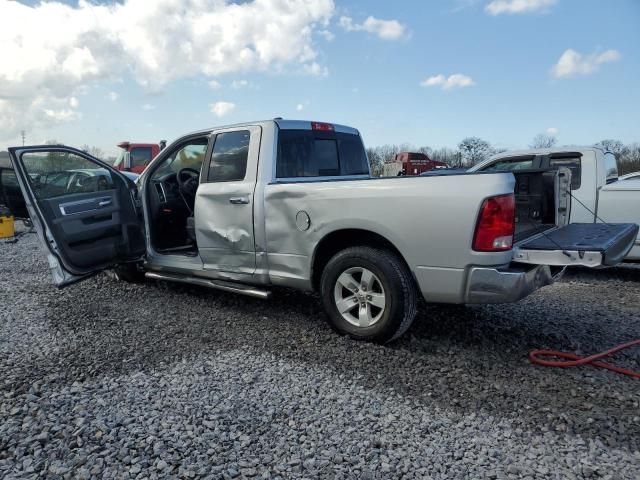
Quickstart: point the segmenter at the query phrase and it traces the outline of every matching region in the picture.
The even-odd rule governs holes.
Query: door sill
[[[267,290],[261,289],[247,285],[228,281],[208,279],[197,277],[163,272],[146,272],[144,277],[152,279],[168,281],[180,283],[184,283],[199,286],[231,292],[262,299],[267,299],[271,296],[271,292]]]

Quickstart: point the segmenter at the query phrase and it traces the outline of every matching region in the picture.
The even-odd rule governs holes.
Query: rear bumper
[[[515,302],[525,297],[541,287],[549,285],[562,276],[564,269],[555,274],[548,265],[538,265],[527,268],[526,266],[511,268],[471,267],[468,274],[464,299],[464,303],[476,304],[497,303],[508,303]]]

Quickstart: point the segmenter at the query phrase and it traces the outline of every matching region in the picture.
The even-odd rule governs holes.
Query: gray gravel
[[[638,478],[640,474],[640,381],[590,368],[562,370],[532,367],[525,356],[530,349],[542,347],[589,353],[640,336],[640,269],[627,267],[595,272],[578,271],[520,303],[506,306],[424,307],[410,332],[390,347],[360,343],[335,335],[325,323],[320,304],[313,295],[280,290],[269,303],[209,290],[174,287],[156,283],[130,285],[103,274],[60,291],[51,286],[46,263],[33,235],[26,235],[15,245],[0,243],[0,478],[156,478],[169,476],[187,478]],[[639,349],[620,355],[619,363],[640,369]]]

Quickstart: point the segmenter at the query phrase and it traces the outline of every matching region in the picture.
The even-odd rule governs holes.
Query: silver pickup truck
[[[199,285],[264,298],[277,286],[319,291],[331,325],[338,331],[359,339],[387,342],[401,336],[414,320],[419,295],[429,302],[454,303],[495,303],[516,301],[550,282],[568,265],[616,265],[631,248],[639,227],[635,224],[568,224],[570,169],[475,173],[422,177],[371,178],[364,147],[358,131],[345,126],[316,122],[275,119],[203,130],[181,137],[157,155],[135,184],[118,171],[83,152],[66,146],[38,146],[9,148],[13,166],[31,216],[45,248],[56,285],[64,286],[100,270],[115,267],[124,279],[148,278]],[[97,168],[110,179],[109,183],[68,182],[69,172]]]

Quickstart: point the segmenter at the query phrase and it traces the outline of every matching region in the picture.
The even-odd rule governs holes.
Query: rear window
[[[482,170],[486,171],[511,171],[516,170],[531,169],[535,168],[534,164],[535,156],[528,156],[526,157],[521,157],[507,158],[498,160]]]
[[[315,177],[361,175],[369,173],[368,164],[363,145],[358,135],[333,132],[318,132],[307,130],[281,130],[279,134],[276,173],[277,178]]]
[[[574,190],[579,189],[581,185],[581,159],[577,157],[573,157],[555,158],[551,157],[549,160],[549,166],[553,168],[565,167],[571,169],[571,189]]]
[[[604,163],[606,178],[606,184],[611,183],[617,181],[618,177],[618,173],[617,164],[615,156],[611,153],[607,152],[604,156]]]

